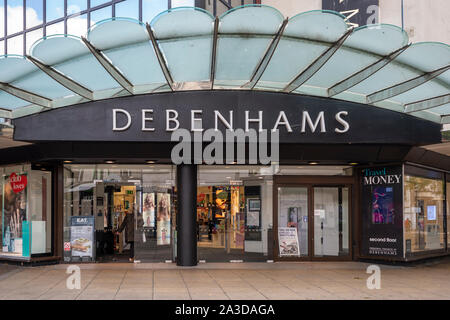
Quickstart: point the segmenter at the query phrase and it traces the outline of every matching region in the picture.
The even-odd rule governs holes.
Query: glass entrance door
[[[277,235],[276,241],[277,247],[275,251],[279,259],[304,259],[311,260],[329,257],[349,257],[350,252],[349,243],[349,236],[350,188],[346,186],[319,186],[311,185],[283,186],[277,188]]]
[[[349,211],[349,191],[347,187],[314,187],[314,257],[335,256],[347,256],[349,253],[349,225],[348,221]]]
[[[308,187],[279,187],[278,192],[278,257],[305,257],[309,256],[309,248],[308,223],[309,219],[308,206]]]

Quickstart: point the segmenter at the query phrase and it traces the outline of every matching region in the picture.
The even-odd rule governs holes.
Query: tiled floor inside
[[[66,272],[67,264],[37,267],[11,267],[0,264],[0,299],[165,299],[217,299],[221,300],[288,299],[421,299],[450,299],[450,258],[439,262],[412,266],[392,266],[378,265],[381,269],[381,289],[368,289],[366,283],[369,276],[365,269],[371,264],[356,262],[313,262],[291,263],[213,263],[201,264],[196,267],[182,268],[172,264],[129,264],[125,263],[103,264],[81,264],[81,289],[68,289],[66,283],[69,276]]]

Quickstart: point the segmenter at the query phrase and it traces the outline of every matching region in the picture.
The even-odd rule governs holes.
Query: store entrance
[[[103,231],[101,226],[97,226],[96,237],[97,241],[97,261],[104,262],[127,262],[130,258],[136,261],[153,262],[164,262],[170,258],[172,253],[171,216],[170,198],[172,194],[166,189],[159,189],[155,187],[143,187],[139,184],[113,183],[102,183],[95,188],[104,190],[104,197],[105,203],[97,196],[97,216],[104,219],[96,219],[98,224],[103,223]],[[126,221],[126,227],[123,226],[128,214],[133,218]]]
[[[345,260],[350,258],[350,220],[351,204],[350,199],[351,185],[311,185],[279,184],[277,188],[276,215],[275,220],[277,224],[276,233],[276,245],[277,259],[300,260]]]

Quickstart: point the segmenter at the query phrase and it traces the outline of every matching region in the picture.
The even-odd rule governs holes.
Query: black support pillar
[[[177,229],[177,266],[193,266],[197,265],[197,230],[196,211],[197,189],[197,165],[186,165],[182,164],[177,166],[177,192],[178,206]]]

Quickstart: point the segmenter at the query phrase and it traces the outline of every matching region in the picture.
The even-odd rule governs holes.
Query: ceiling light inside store
[[[152,164],[156,162],[153,160],[146,160],[147,165],[148,164]]]
[[[311,161],[307,163],[310,165],[317,165],[318,163],[319,162]]]
[[[116,162],[113,160],[106,160],[105,163],[109,164],[113,164]]]
[[[67,163],[71,163],[74,161],[70,160],[65,160],[62,162]]]

